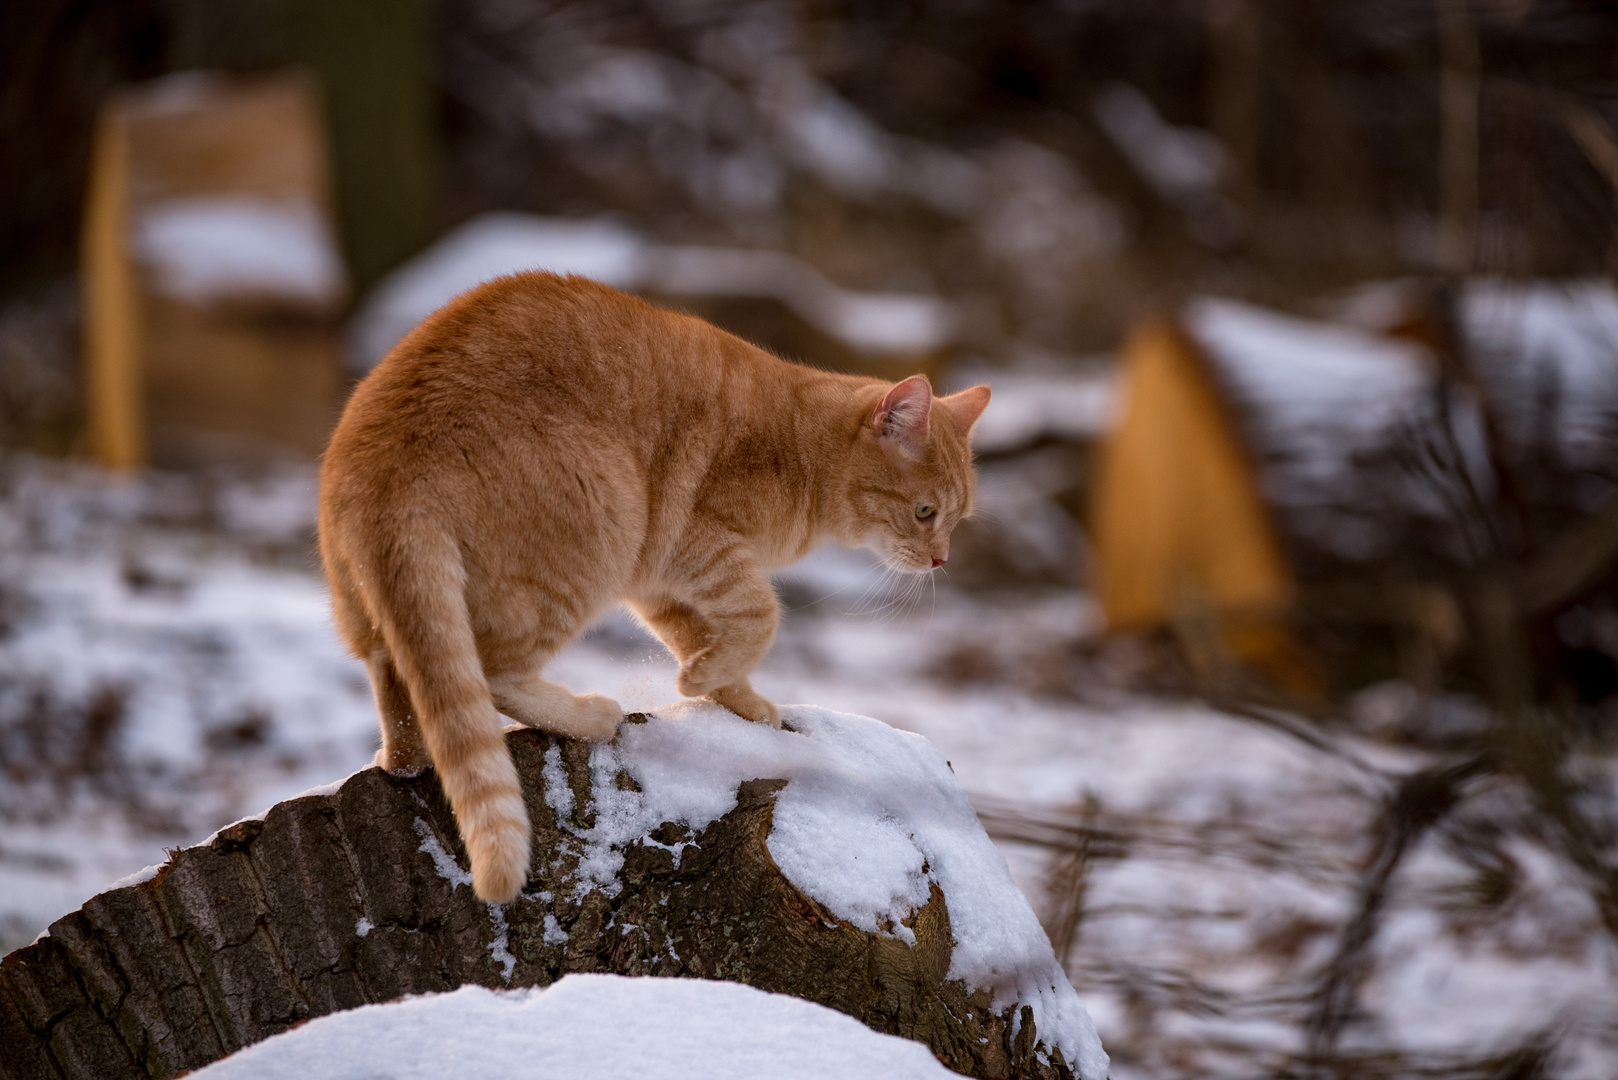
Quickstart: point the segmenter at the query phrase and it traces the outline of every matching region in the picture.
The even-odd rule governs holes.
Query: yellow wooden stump
[[[138,467],[152,461],[318,454],[340,405],[341,370],[337,319],[347,295],[332,228],[326,144],[315,88],[298,72],[242,79],[193,72],[115,94],[101,110],[93,150],[82,248],[88,446],[95,459],[112,468]],[[218,232],[221,225],[238,229],[239,240]]]
[[[1181,328],[1166,320],[1142,325],[1125,344],[1121,415],[1100,449],[1091,505],[1091,528],[1097,595],[1112,629],[1120,631],[1177,628],[1188,638],[1187,628],[1207,627],[1202,643],[1259,669],[1293,693],[1314,696],[1319,681],[1298,653],[1287,626],[1297,590],[1248,456],[1199,347]]]

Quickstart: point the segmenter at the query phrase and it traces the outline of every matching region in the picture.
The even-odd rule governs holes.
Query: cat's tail
[[[487,903],[505,903],[515,898],[528,877],[532,830],[518,779],[476,647],[464,591],[466,574],[456,538],[425,523],[415,522],[391,536],[387,552],[358,574],[361,592],[413,702],[427,750],[452,807],[470,859],[474,892]]]

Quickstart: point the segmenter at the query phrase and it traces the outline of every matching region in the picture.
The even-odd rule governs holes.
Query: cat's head
[[[948,559],[950,536],[956,525],[973,512],[975,480],[970,443],[971,430],[989,402],[990,388],[981,385],[943,398],[934,398],[927,377],[917,374],[889,389],[868,415],[860,434],[849,490],[852,539],[877,553],[894,569],[926,574]]]

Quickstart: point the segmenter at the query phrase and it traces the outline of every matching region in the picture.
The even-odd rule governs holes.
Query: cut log
[[[475,899],[456,823],[432,773],[405,780],[368,767],[328,792],[298,796],[174,855],[148,879],[100,894],[56,923],[38,941],[0,960],[0,1076],[10,1079],[174,1077],[318,1015],[474,982],[492,988],[544,986],[573,971],[731,980],[809,1000],[854,1016],[876,1030],[919,1040],[955,1071],[982,1077],[1071,1078],[1070,1064],[1040,1047],[1032,1009],[1020,1002],[992,1009],[991,993],[948,978],[954,941],[944,895],[935,882],[928,902],[904,920],[915,940],[858,929],[800,891],[778,868],[767,845],[782,779],[763,777],[740,784],[734,808],[695,833],[672,821],[624,848],[617,891],[581,887],[579,835],[594,826],[590,746],[524,729],[507,734],[536,834],[532,876],[521,898],[502,908]],[[637,790],[629,772],[618,772],[617,786]]]

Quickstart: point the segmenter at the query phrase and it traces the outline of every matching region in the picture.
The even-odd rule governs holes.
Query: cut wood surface
[[[566,838],[593,825],[589,746],[524,729],[507,734],[536,834],[529,888],[511,906],[493,907],[474,898],[455,821],[432,773],[406,780],[365,768],[329,792],[302,795],[178,852],[146,880],[102,893],[0,962],[0,1078],[168,1077],[206,1064],[312,1017],[375,1002],[474,983],[494,988],[544,986],[573,971],[731,980],[829,1005],[880,1031],[920,1040],[955,1071],[982,1077],[1072,1077],[1060,1056],[1037,1054],[1033,1010],[1019,1003],[993,1011],[989,993],[946,978],[954,945],[945,898],[935,883],[929,901],[908,920],[916,944],[854,927],[802,893],[778,869],[767,848],[776,797],[787,781],[762,777],[740,784],[735,807],[697,834],[670,822],[625,849],[618,895],[578,886],[578,851]],[[546,792],[546,751],[559,746],[562,770],[548,770],[552,782],[565,781],[573,798]],[[618,785],[634,787],[628,772],[619,772]]]

